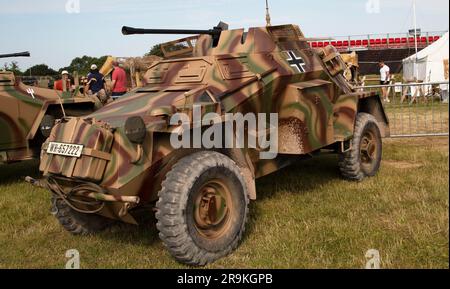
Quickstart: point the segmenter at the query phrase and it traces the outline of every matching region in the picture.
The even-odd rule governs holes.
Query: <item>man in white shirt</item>
[[[391,79],[390,70],[390,69],[385,63],[382,59],[379,63],[380,71],[380,85],[388,85]],[[384,101],[389,103],[390,101],[388,93],[388,89],[387,87],[383,87],[382,90],[382,96]]]

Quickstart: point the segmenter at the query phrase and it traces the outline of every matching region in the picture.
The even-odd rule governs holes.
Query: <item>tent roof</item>
[[[440,39],[429,46],[422,50],[417,53],[417,57],[418,61],[422,60],[429,57],[436,58],[449,58],[449,32],[446,32]],[[410,62],[415,60],[416,56],[416,54],[414,54],[404,59],[403,62]]]

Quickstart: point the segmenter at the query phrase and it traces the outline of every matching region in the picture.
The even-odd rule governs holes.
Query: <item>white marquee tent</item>
[[[418,80],[425,82],[437,82],[448,81],[448,70],[449,48],[449,32],[442,36],[439,40],[422,50],[418,52],[417,57]],[[403,60],[403,76],[406,81],[413,81],[416,79],[414,66],[416,58],[416,54],[415,54]]]

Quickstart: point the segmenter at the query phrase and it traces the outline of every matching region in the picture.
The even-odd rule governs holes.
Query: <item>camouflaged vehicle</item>
[[[149,68],[145,76],[146,85],[132,91],[117,101],[86,117],[66,117],[56,122],[50,136],[42,146],[40,169],[44,175],[42,180],[27,179],[33,184],[47,188],[53,192],[52,205],[54,214],[64,228],[74,234],[89,234],[110,226],[115,220],[136,224],[141,213],[148,214],[155,210],[159,236],[174,258],[180,262],[193,265],[204,265],[225,256],[237,247],[243,235],[249,212],[249,201],[258,199],[254,181],[325,149],[340,155],[339,168],[346,179],[358,181],[376,174],[379,168],[382,154],[382,137],[389,135],[388,121],[377,93],[355,92],[342,75],[346,67],[338,52],[331,46],[316,50],[311,48],[298,26],[288,25],[229,30],[223,23],[211,30],[153,30],[124,27],[123,34],[200,34],[163,45],[166,57]],[[276,159],[264,159],[260,158],[261,148],[253,147],[220,149],[196,148],[174,148],[171,142],[171,135],[194,134],[194,127],[201,125],[203,132],[211,127],[211,123],[194,123],[194,108],[199,108],[203,117],[212,112],[222,116],[226,113],[259,114],[277,113],[279,120],[276,132],[279,140]],[[178,113],[184,113],[189,116],[190,125],[186,128],[179,123],[171,124],[171,118]],[[255,132],[244,130],[246,138]]]
[[[64,114],[60,105],[64,107],[66,115],[79,116],[94,112],[95,101],[80,94],[76,90],[74,93],[66,92],[60,92],[49,89],[26,85],[22,82],[17,80],[12,72],[0,70],[0,163],[8,163],[27,160],[39,157],[41,146],[50,133],[50,129],[53,125],[55,119],[61,118]],[[21,53],[0,55],[0,58],[19,57],[30,57],[29,52]]]

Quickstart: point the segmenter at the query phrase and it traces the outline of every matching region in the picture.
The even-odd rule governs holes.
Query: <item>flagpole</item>
[[[416,0],[413,0],[413,15],[414,27],[415,45],[415,56],[414,69],[416,80],[417,81],[419,80],[418,65],[417,67],[418,61],[418,51],[417,28],[417,24],[416,5]]]
[[[271,26],[271,19],[270,15],[269,8],[268,0],[266,0],[266,26],[269,27]]]

